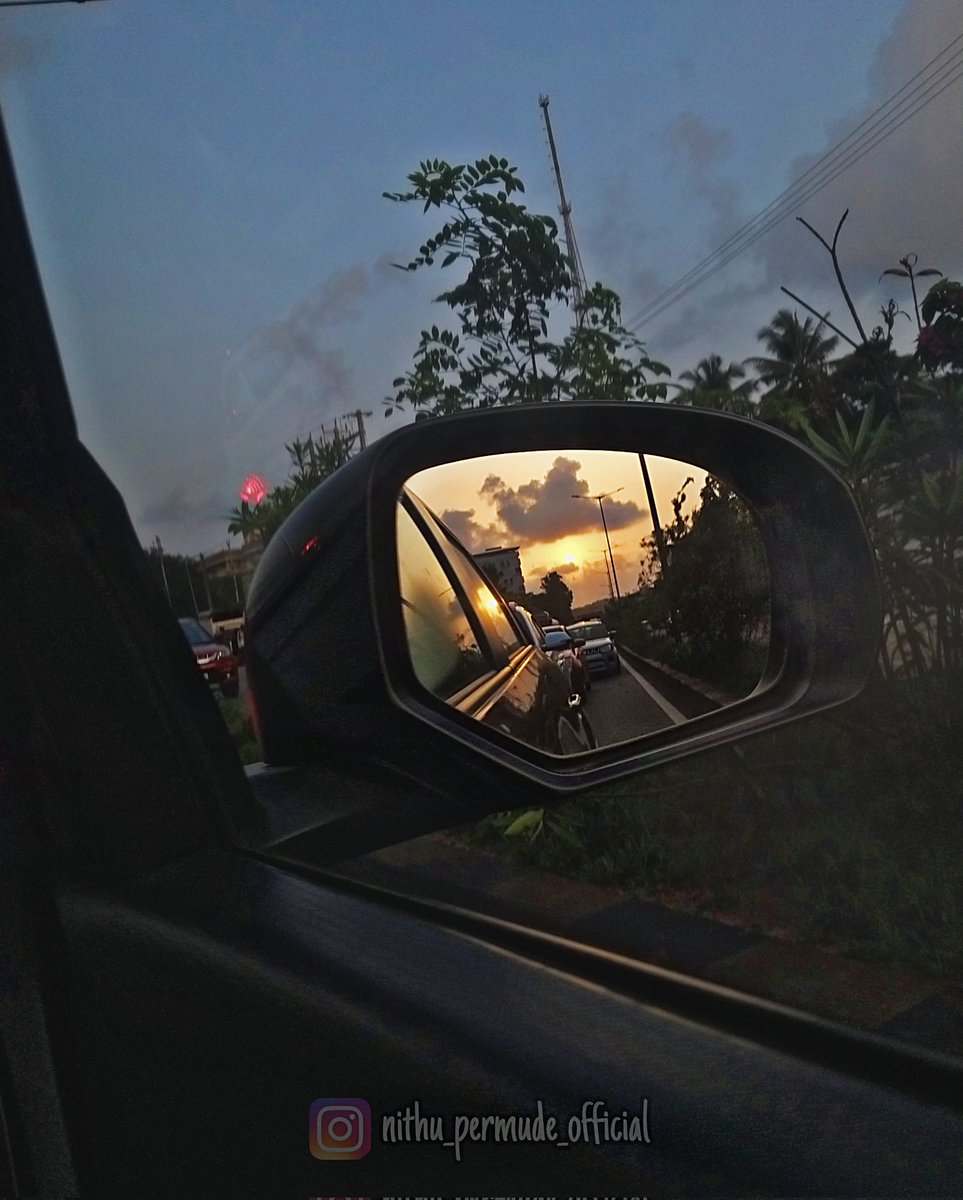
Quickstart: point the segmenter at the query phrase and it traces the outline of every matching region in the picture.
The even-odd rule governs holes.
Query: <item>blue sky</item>
[[[227,513],[248,470],[277,482],[285,470],[284,443],[353,408],[371,409],[370,435],[389,429],[380,401],[409,362],[420,328],[443,315],[430,306],[441,281],[395,272],[430,231],[429,217],[381,198],[426,156],[459,161],[495,151],[518,166],[533,210],[555,213],[556,197],[537,99],[547,91],[586,272],[621,292],[627,316],[700,260],[963,30],[959,6],[950,0],[660,3],[317,3],[312,0],[164,0],[103,0],[99,3],[0,10],[0,92],[82,435],[119,485],[144,543],[159,533],[168,549],[191,553],[224,544]],[[952,275],[963,265],[959,247],[960,86],[951,89],[799,211],[824,228],[852,207],[843,250],[869,321],[881,301],[877,275],[909,249]],[[789,220],[642,333],[651,352],[678,374],[712,351],[737,360],[756,352],[755,333],[783,303],[782,282],[843,318],[825,255]]]

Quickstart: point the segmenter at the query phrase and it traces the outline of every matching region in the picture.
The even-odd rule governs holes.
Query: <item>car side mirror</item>
[[[597,402],[508,408],[420,422],[380,439],[329,478],[291,515],[268,545],[250,589],[247,611],[247,668],[266,760],[275,766],[357,762],[449,807],[449,823],[520,804],[576,792],[818,711],[858,694],[874,665],[881,623],[873,556],[847,485],[800,443],[756,421],[664,404]],[[422,499],[421,534],[428,532],[429,555],[417,564],[399,542],[399,515],[426,474],[447,467],[466,475],[469,462],[500,456],[503,468],[487,490],[535,522],[531,492],[508,475],[509,459],[526,453],[561,458],[560,479],[568,487],[572,462],[591,452],[625,456],[639,473],[667,459],[686,467],[685,496],[699,498],[702,476],[719,504],[737,498],[731,561],[741,563],[760,647],[756,680],[731,702],[593,750],[521,736],[506,714],[506,704],[522,706],[523,687],[507,702],[504,687],[517,667],[538,696],[550,677],[530,643],[519,660],[518,633],[502,597],[485,581],[454,526]],[[686,635],[673,614],[688,593],[658,595],[656,567],[646,604],[622,596],[619,653],[610,664],[616,672],[648,669],[629,661],[627,613],[632,610],[649,643],[677,646]],[[605,569],[618,564],[619,533],[595,528],[599,508],[576,499],[596,552],[606,604]],[[566,567],[535,559],[531,568],[546,567],[545,588],[568,590]],[[743,522],[750,524],[759,549],[740,559]],[[617,681],[604,679],[584,705],[587,718],[603,690]],[[583,492],[609,490],[582,472]],[[611,597],[620,596],[625,575],[612,582]],[[587,646],[582,657],[591,675],[593,648]],[[438,569],[439,586],[433,594],[428,574]],[[421,638],[421,662],[416,661],[413,638]],[[671,557],[673,569],[685,559],[680,550]]]
[[[574,649],[579,649],[585,646],[585,638],[577,637],[571,640],[571,644]]]

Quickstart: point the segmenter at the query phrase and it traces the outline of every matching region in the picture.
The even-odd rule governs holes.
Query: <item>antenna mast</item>
[[[562,218],[569,266],[572,274],[576,317],[576,323],[580,326],[584,313],[584,300],[587,286],[571,216],[571,206],[565,194],[559,160],[548,109],[550,101],[548,95],[539,95],[539,104],[542,109],[551,152],[560,201],[559,211]]]

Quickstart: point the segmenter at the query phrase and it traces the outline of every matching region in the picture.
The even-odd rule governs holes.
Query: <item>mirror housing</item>
[[[449,824],[513,806],[577,792],[841,703],[859,693],[875,662],[881,623],[874,558],[847,486],[802,444],[756,421],[665,404],[590,402],[512,407],[419,422],[380,439],[325,481],[287,520],[267,547],[250,589],[246,616],[248,676],[258,709],[264,757],[271,766],[358,762],[415,785],[413,793],[459,797]],[[411,475],[442,463],[519,450],[624,450],[685,460],[722,479],[751,507],[764,543],[771,576],[771,637],[768,664],[757,688],[744,699],[679,726],[590,752],[558,757],[521,744],[468,718],[435,698],[417,682],[408,653],[400,597],[395,520],[399,494]]]

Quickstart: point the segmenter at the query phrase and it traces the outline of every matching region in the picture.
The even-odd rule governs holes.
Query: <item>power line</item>
[[[824,165],[830,169],[830,160],[837,160],[844,154],[857,148],[853,145],[846,150],[847,144],[855,139],[858,145],[862,143],[871,130],[860,136],[860,131],[872,123],[873,129],[895,113],[884,112],[895,107],[900,109],[911,96],[907,96],[897,105],[899,98],[906,91],[955,45],[963,39],[962,33],[945,47],[891,97],[879,106],[840,142],[807,169],[804,173],[711,254],[674,284],[673,288],[680,285],[698,273],[704,266],[729,249],[732,245],[801,189],[807,186]],[[934,75],[954,65],[951,60],[938,69]],[[925,85],[921,83],[913,89],[911,95],[918,93]],[[963,52],[962,47],[951,58],[958,59]]]
[[[716,262],[712,263],[685,287],[673,286],[674,295],[664,294],[650,305],[651,311],[645,310],[635,318],[632,328],[638,329],[641,324],[659,315],[701,284],[726,265],[783,220],[792,208],[811,198],[858,161],[899,128],[917,112],[963,75],[963,66],[929,99],[877,136],[874,140],[839,164],[834,172],[818,181],[813,181],[813,186],[791,199],[783,210],[773,215],[767,222]]]
[[[956,37],[894,94],[740,229],[714,251],[662,293],[640,309],[626,324],[627,328],[636,329],[672,305],[761,237],[783,219],[792,208],[816,194],[907,121],[934,100],[963,74],[963,46],[953,50],[963,39],[963,34]],[[951,51],[950,58],[934,70],[934,66]]]
[[[937,97],[932,94],[935,85],[945,80],[948,73],[954,73],[936,95],[957,79],[956,67],[963,51],[959,50],[924,83],[920,84],[897,104],[898,97],[956,43],[963,39],[961,34],[899,91],[872,114],[846,138],[819,160],[778,197],[710,255],[658,297],[645,306],[636,314],[631,323],[649,319],[653,311],[662,307],[677,290],[681,295],[690,290],[687,284],[696,277],[709,276],[720,257],[730,262],[733,250],[740,252],[785,216],[794,205],[814,194],[875,145],[895,130],[917,111]],[[873,122],[873,117],[887,109],[886,115]],[[855,137],[866,125],[870,126],[861,137]],[[904,112],[908,103],[912,111]],[[905,112],[903,119],[895,120]]]

